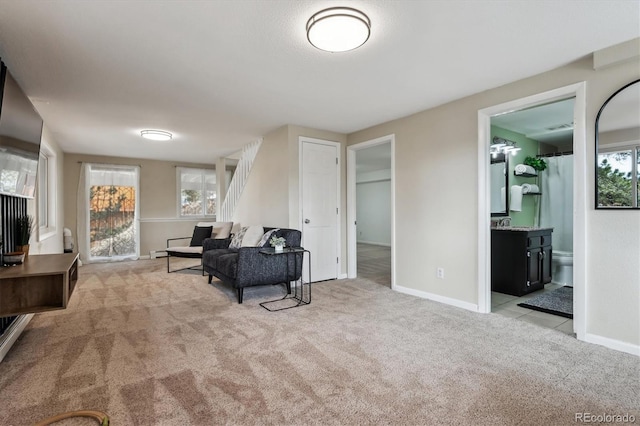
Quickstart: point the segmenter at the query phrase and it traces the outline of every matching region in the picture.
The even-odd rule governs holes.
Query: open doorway
[[[505,196],[496,214],[494,198],[492,194],[491,273],[492,278],[491,311],[510,318],[515,318],[572,335],[573,330],[573,121],[575,97],[561,100],[509,113],[491,117],[492,158],[498,156],[498,150],[505,159],[500,165],[504,166],[505,175],[492,174],[490,178],[492,193],[506,189]],[[529,257],[520,259],[525,253]]]
[[[393,197],[394,193],[393,182],[393,136],[388,136],[348,147],[348,192],[349,255],[348,278],[364,278],[393,289]]]
[[[478,149],[478,186],[479,190],[478,209],[478,286],[478,312],[491,312],[492,297],[491,286],[492,267],[491,262],[492,236],[490,206],[490,182],[491,118],[571,98],[575,99],[573,111],[573,210],[572,214],[573,226],[573,330],[579,340],[585,340],[586,329],[585,325],[586,311],[585,285],[587,281],[586,270],[586,237],[587,183],[586,113],[585,82],[568,86],[487,108],[478,111],[479,140]],[[544,254],[535,254],[542,259],[550,259]]]

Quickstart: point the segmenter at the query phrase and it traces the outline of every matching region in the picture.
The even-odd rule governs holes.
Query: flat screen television
[[[4,64],[0,60],[0,193],[25,198],[33,198],[35,193],[37,170],[39,158],[43,121],[28,98],[21,89]]]

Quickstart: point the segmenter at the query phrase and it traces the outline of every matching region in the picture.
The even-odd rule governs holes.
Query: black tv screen
[[[0,62],[0,193],[27,198],[33,198],[35,193],[37,169],[39,157],[43,121],[27,97],[7,69],[4,63]]]

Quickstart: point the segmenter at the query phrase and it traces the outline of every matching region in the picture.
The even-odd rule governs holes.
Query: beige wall
[[[233,221],[243,226],[254,225],[260,225],[272,227],[288,227],[288,194],[286,190],[288,185],[287,158],[287,127],[283,126],[271,132],[263,137],[263,141],[255,158],[253,166],[235,210]]]
[[[287,227],[300,229],[299,206],[299,137],[306,137],[336,142],[340,143],[341,169],[341,242],[342,274],[346,273],[346,210],[346,135],[333,132],[290,125],[285,125],[264,136],[262,145],[257,155],[250,175],[236,209],[233,220],[244,225],[260,224],[266,226]]]
[[[597,210],[593,208],[595,195],[594,180],[594,167],[589,167],[588,192],[589,208],[587,212],[587,247],[588,251],[587,264],[588,281],[587,286],[587,332],[600,336],[633,344],[640,345],[640,211],[615,211]],[[595,162],[595,139],[593,123],[600,107],[612,93],[633,80],[640,78],[640,60],[636,60],[596,72],[594,78],[588,79],[587,92],[587,137],[590,166]]]
[[[477,188],[478,110],[583,81],[587,81],[587,147],[589,167],[587,180],[589,207],[587,212],[588,282],[575,285],[586,285],[587,301],[587,333],[635,345],[640,345],[640,214],[636,211],[596,211],[593,207],[594,121],[600,106],[615,90],[640,76],[638,60],[596,71],[589,57],[561,68],[481,93],[407,117],[378,125],[348,136],[349,145],[391,134],[396,135],[396,285],[455,299],[473,304],[477,303],[478,192]],[[436,279],[436,267],[445,267],[445,280]]]
[[[124,165],[140,165],[140,256],[148,256],[151,250],[161,250],[166,247],[166,240],[170,238],[188,236],[192,234],[194,225],[201,220],[186,220],[178,218],[177,201],[177,189],[176,166],[184,166],[200,168],[213,168],[213,165],[203,164],[176,163],[164,161],[86,155],[78,154],[65,154],[64,159],[64,210],[65,226],[72,230],[73,234],[77,239],[77,190],[80,171],[80,162],[88,162]]]
[[[63,253],[63,230],[65,221],[64,214],[64,201],[63,197],[64,191],[64,154],[56,142],[52,134],[46,126],[43,127],[42,142],[52,151],[55,156],[55,165],[57,177],[55,180],[55,190],[54,194],[49,194],[55,198],[55,232],[47,234],[47,238],[39,241],[37,230],[33,233],[30,245],[30,253],[37,254],[42,254]],[[36,200],[28,200],[28,211],[35,217],[37,222],[37,213]]]

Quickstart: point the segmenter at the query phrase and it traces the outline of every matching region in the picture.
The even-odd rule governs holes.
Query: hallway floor
[[[552,328],[569,335],[574,335],[573,328],[573,320],[567,318],[517,306],[518,304],[543,293],[557,289],[562,286],[555,284],[547,284],[544,289],[521,297],[514,296],[496,292],[491,293],[492,312],[501,315],[532,323],[548,328]]]
[[[391,288],[391,247],[382,246],[371,244],[361,243],[357,243],[357,276],[368,279],[384,286]]]

